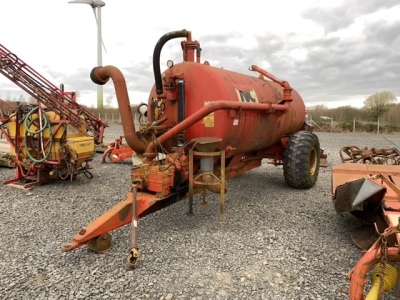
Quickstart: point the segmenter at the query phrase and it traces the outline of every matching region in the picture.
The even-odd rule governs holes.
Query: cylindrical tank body
[[[274,112],[245,110],[236,111],[220,110],[210,114],[185,131],[185,141],[200,137],[218,137],[222,139],[218,147],[223,149],[228,146],[236,148],[230,155],[263,149],[278,143],[281,137],[299,131],[303,128],[305,120],[305,105],[299,94],[293,88],[292,93],[292,100],[286,113],[279,111]],[[171,71],[178,76],[183,78],[185,85],[185,117],[187,118],[212,101],[222,100],[261,103],[268,103],[279,104],[283,99],[283,87],[277,83],[267,80],[234,72],[204,64],[193,62],[183,62],[172,67]],[[168,119],[168,123],[177,123],[178,101],[165,99],[156,103],[156,119],[161,110]],[[157,95],[154,86],[148,100],[157,99]]]

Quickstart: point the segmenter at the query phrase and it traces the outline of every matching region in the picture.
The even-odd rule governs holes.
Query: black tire
[[[316,182],[318,177],[320,161],[320,145],[318,137],[314,133],[306,131],[300,131],[290,136],[284,155],[283,168],[285,181],[289,186],[300,189],[304,189],[311,188]]]

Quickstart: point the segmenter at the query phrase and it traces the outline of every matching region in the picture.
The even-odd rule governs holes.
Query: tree
[[[312,111],[323,111],[328,110],[328,108],[326,104],[317,104],[309,107],[307,107],[307,110]]]
[[[113,97],[112,95],[108,95],[106,98],[106,104],[107,108],[111,108],[113,103]]]
[[[32,96],[28,97],[27,103],[28,102],[30,104],[37,104],[37,100],[33,97]]]
[[[382,92],[378,92],[368,97],[364,102],[364,106],[363,108],[369,111],[372,116],[376,119],[379,118],[383,115],[388,111],[389,111],[390,107],[397,102],[397,98],[395,96],[392,92],[384,91]]]

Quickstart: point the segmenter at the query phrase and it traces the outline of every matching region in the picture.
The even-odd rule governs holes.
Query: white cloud
[[[366,36],[371,33],[371,28],[384,30],[383,35],[395,32],[400,12],[400,5],[383,5],[369,1],[369,10],[364,14],[358,2],[310,0],[299,1],[293,0],[273,1],[205,0],[195,4],[195,9],[190,8],[187,1],[150,1],[104,0],[106,5],[102,10],[103,40],[107,50],[103,55],[103,65],[110,64],[122,69],[130,87],[129,94],[133,102],[147,101],[148,94],[154,82],[152,75],[152,56],[155,44],[162,35],[169,31],[184,29],[191,30],[193,39],[199,40],[203,49],[203,60],[209,60],[212,65],[221,66],[248,74],[247,67],[253,63],[294,85],[304,98],[313,103],[319,101],[330,102],[353,98],[355,94],[367,94],[384,88],[400,95],[399,86],[391,82],[398,82],[399,74],[385,66],[394,65],[397,52],[386,48],[377,41],[372,48]],[[68,4],[68,0],[10,1],[2,3],[0,43],[8,48],[41,74],[58,86],[62,81],[67,89],[79,89],[80,101],[88,105],[96,105],[96,87],[89,78],[90,70],[97,64],[96,24],[91,7],[85,4]],[[161,59],[162,69],[167,59],[179,57],[179,43],[175,41],[167,44],[163,49]],[[15,92],[15,86],[0,75],[0,98],[10,92]],[[381,83],[371,83],[370,72],[386,74]],[[354,74],[353,64],[369,72]],[[113,93],[112,83],[108,83],[104,88],[107,94]],[[341,53],[348,47],[347,56],[355,57],[353,62]],[[353,42],[357,42],[357,53],[352,48]],[[353,76],[359,84],[351,83]],[[218,35],[221,39],[209,39]],[[382,32],[372,31],[380,36]]]

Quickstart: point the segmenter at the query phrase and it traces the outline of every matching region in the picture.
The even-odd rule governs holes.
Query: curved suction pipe
[[[155,81],[156,91],[157,95],[162,95],[163,93],[163,89],[161,73],[160,66],[160,59],[161,51],[165,43],[174,38],[187,37],[190,33],[189,31],[185,30],[182,30],[178,31],[174,31],[167,33],[160,38],[156,45],[154,49],[153,56],[153,69]]]
[[[91,80],[95,83],[99,85],[103,85],[109,81],[110,77],[113,81],[116,95],[123,128],[124,136],[129,147],[133,150],[138,154],[143,154],[145,150],[145,144],[137,137],[128,94],[125,80],[123,75],[119,69],[113,66],[106,66],[104,67],[100,66],[92,69],[90,76]]]

